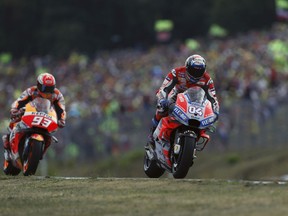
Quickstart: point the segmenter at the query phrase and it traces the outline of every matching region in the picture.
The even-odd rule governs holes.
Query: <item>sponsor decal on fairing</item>
[[[206,126],[213,123],[215,119],[214,117],[210,117],[201,121],[201,126]]]
[[[183,111],[182,111],[177,107],[175,107],[173,111],[174,116],[180,120],[186,123],[188,119],[188,118]]]

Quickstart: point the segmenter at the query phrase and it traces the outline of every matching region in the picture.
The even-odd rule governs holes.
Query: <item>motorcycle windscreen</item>
[[[44,98],[38,97],[39,98],[35,98],[31,103],[32,106],[34,106],[37,112],[43,112],[47,114],[48,114],[51,109],[52,109],[52,105],[50,100]]]
[[[188,89],[184,92],[185,96],[188,98],[189,103],[193,102],[196,103],[202,104],[205,100],[206,96],[205,92],[201,87],[195,86],[196,87],[192,87]]]

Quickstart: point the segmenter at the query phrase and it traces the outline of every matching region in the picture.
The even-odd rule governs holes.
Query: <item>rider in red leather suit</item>
[[[175,103],[177,94],[183,92],[187,89],[193,86],[198,86],[202,87],[205,91],[208,99],[212,104],[214,113],[218,116],[219,114],[219,105],[213,81],[209,74],[206,70],[206,61],[202,56],[195,54],[187,58],[185,62],[185,66],[178,67],[171,70],[166,77],[156,95],[157,99],[157,109],[155,114],[152,120],[152,126],[148,137],[148,141],[145,147],[146,149],[150,146],[154,147],[155,145],[153,137],[153,134],[160,120],[164,117],[168,115],[168,108],[170,103]],[[165,126],[169,129],[169,124]]]
[[[34,99],[38,97],[46,98],[50,100],[54,106],[57,114],[58,122],[58,127],[61,128],[65,127],[66,114],[65,107],[65,101],[63,96],[61,92],[56,87],[56,82],[54,76],[48,73],[43,73],[38,76],[37,81],[37,86],[33,86],[27,89],[22,93],[18,99],[13,102],[10,113],[11,115],[11,121],[9,125],[10,134],[7,134],[2,137],[4,149],[4,160],[6,161],[11,160],[7,151],[11,151],[13,159],[19,158],[18,148],[17,144],[23,134],[17,131],[21,128],[21,124],[17,124],[21,119],[23,112],[22,108],[28,103]],[[5,161],[4,162],[4,171],[5,169],[5,165]],[[45,152],[47,148],[43,151]]]

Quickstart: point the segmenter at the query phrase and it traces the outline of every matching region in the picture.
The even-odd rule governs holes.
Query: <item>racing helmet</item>
[[[50,96],[54,93],[54,90],[56,86],[56,82],[54,76],[52,74],[48,73],[43,73],[39,75],[37,79],[37,88],[39,92],[39,93],[42,97],[46,98]]]
[[[201,56],[197,54],[195,54],[193,55],[188,57],[185,62],[186,72],[186,79],[191,82],[195,82],[194,83],[200,80],[206,70],[206,63],[205,59]]]

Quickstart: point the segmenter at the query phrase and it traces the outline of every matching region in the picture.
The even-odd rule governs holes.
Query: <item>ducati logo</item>
[[[182,95],[180,95],[179,98],[180,102],[184,102],[184,99]]]

